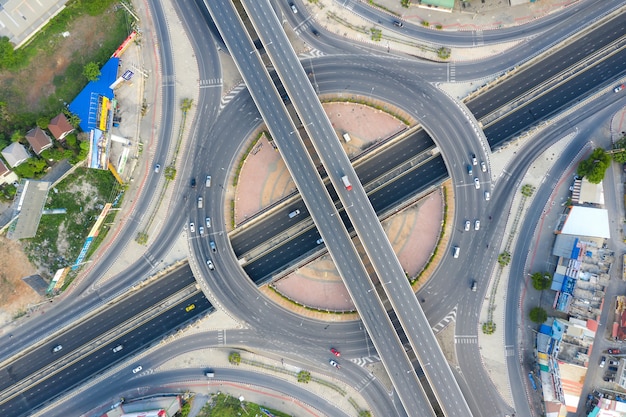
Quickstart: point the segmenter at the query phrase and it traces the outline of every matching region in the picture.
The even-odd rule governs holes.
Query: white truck
[[[348,191],[352,190],[352,186],[347,176],[345,175],[341,177],[343,183],[347,191],[348,189]]]
[[[343,135],[342,135],[345,142],[347,143],[351,141],[351,139],[348,133],[343,133]]]

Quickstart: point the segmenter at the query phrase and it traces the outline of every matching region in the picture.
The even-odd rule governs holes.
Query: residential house
[[[2,160],[0,160],[0,184],[4,184],[11,183],[15,182],[18,178],[16,174],[8,168]]]
[[[67,119],[64,114],[61,113],[52,119],[48,125],[48,129],[52,134],[56,140],[61,141],[69,134],[75,130],[72,126]]]
[[[3,157],[10,167],[15,167],[27,160],[30,156],[28,152],[24,146],[18,142],[15,142],[10,145],[1,151]]]
[[[43,151],[51,147],[52,147],[52,141],[48,135],[40,128],[36,127],[28,132],[25,137],[34,152],[38,155]]]

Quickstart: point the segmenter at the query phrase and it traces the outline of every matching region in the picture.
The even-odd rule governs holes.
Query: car
[[[474,179],[474,184],[476,189],[480,189],[480,183],[478,178],[476,176]]]
[[[399,27],[403,27],[403,22],[396,20],[393,21],[394,26]]]
[[[199,195],[197,202],[197,207],[200,209],[204,208],[203,207],[203,198],[200,196]]]
[[[609,365],[617,366],[619,365],[619,361],[609,360]]]
[[[191,188],[195,188],[196,186],[196,180],[197,179],[193,178],[191,180]]]
[[[135,374],[139,372],[143,369],[142,366],[138,366],[132,370],[133,374]]]
[[[206,223],[206,227],[209,228],[211,227],[211,221],[210,217],[206,217],[205,221]]]
[[[217,253],[217,249],[214,241],[210,241],[209,243],[210,245],[211,251],[215,253],[216,251]]]
[[[490,200],[490,193],[489,191],[485,191],[484,196],[485,200],[488,201]]]
[[[615,381],[614,377],[610,376],[604,376],[603,379],[605,382],[613,382]]]
[[[122,350],[123,349],[123,345],[119,344],[121,345],[118,345],[111,350],[115,353],[116,353]]]
[[[609,365],[608,370],[612,372],[617,372],[618,368],[615,366],[610,366]]]
[[[464,229],[465,231],[469,231],[471,226],[471,222],[468,220],[466,220],[465,223]]]
[[[207,188],[211,187],[211,176],[209,175],[206,176],[205,187]]]
[[[56,345],[52,350],[53,353],[56,353],[60,351],[61,349],[62,351],[62,345],[58,344],[60,345]]]
[[[341,355],[339,351],[334,348],[330,348],[330,350],[335,356],[340,357]]]
[[[606,357],[604,356],[602,356],[600,362],[599,367],[602,368],[605,366],[606,362]]]
[[[196,308],[195,304],[191,304],[189,305],[185,308],[186,313],[187,312],[189,312]]]
[[[204,234],[204,228],[203,226],[199,226],[199,232],[202,237]]]
[[[320,238],[316,240],[316,244],[319,244],[317,245],[324,243],[324,239],[322,238]]]
[[[485,162],[483,161],[482,160],[480,164],[481,168],[482,173],[483,172],[487,172],[487,167]]]
[[[160,171],[160,166],[161,168],[160,164],[156,164],[154,170],[155,173],[159,173]]]
[[[207,263],[207,265],[210,270],[214,270],[215,269],[214,265],[210,259],[208,259],[206,263]]]
[[[320,32],[318,30],[314,29],[312,29],[312,34],[317,37],[321,36],[320,35]]]
[[[467,167],[468,175],[472,176],[473,174],[473,170],[471,165],[468,165]]]
[[[471,291],[476,292],[477,290],[477,282],[474,280],[472,280],[471,285]]]
[[[478,164],[478,162],[475,154],[471,154],[472,164],[473,166],[474,164],[474,166]]]
[[[193,233],[195,232],[195,224],[192,222],[190,222],[189,227],[190,232]]]
[[[460,248],[459,246],[455,246],[453,249],[453,256],[454,258],[458,258],[460,253]]]
[[[340,366],[335,360],[331,359],[330,358],[329,363],[330,365],[338,369],[340,368]]]
[[[620,349],[616,348],[610,348],[609,350],[608,348],[608,353],[610,354],[617,355],[615,354],[619,354],[621,353]]]
[[[615,87],[613,91],[616,93],[617,93],[623,90],[626,86],[626,84],[622,84],[620,85],[616,87]]]
[[[290,3],[290,7],[294,14],[297,14],[298,12],[298,11],[294,3]]]
[[[476,220],[474,224],[474,230],[477,231],[480,229],[480,220]]]
[[[288,216],[289,218],[293,218],[297,216],[301,213],[299,209],[298,209],[291,211]]]
[[[215,376],[214,370],[210,369],[207,369],[205,372],[205,376],[208,378],[214,378]]]

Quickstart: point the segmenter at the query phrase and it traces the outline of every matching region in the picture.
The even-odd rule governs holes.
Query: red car
[[[335,356],[340,357],[341,355],[339,351],[334,348],[331,348],[330,350]]]
[[[620,349],[614,348],[610,348],[612,349],[608,349],[608,353],[611,354],[621,354]]]

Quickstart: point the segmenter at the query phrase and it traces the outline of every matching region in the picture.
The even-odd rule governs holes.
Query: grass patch
[[[305,309],[309,311],[324,313],[331,314],[341,315],[348,314],[353,314],[358,313],[354,310],[344,311],[324,309],[320,309],[315,307],[311,307],[303,304],[286,296],[277,290],[273,284],[268,285],[268,289],[269,288],[282,298],[297,306]]]
[[[33,263],[48,270],[51,276],[58,269],[72,264],[81,251],[86,237],[101,211],[105,203],[112,201],[117,192],[118,184],[112,174],[108,171],[94,170],[83,168],[79,168],[50,191],[45,205],[45,209],[66,209],[66,214],[51,214],[42,216],[36,236],[32,238],[23,240],[26,254]],[[104,236],[94,242],[95,246],[91,253],[100,244]],[[107,217],[107,221],[112,221],[116,213],[110,213]],[[100,234],[106,235],[106,231]]]
[[[290,417],[290,415],[270,408],[258,406],[258,404],[246,401],[241,401],[236,397],[231,396],[227,394],[219,393],[212,396],[208,402],[200,411],[197,415],[197,417],[231,417],[235,416],[242,417],[252,417],[263,416],[267,415],[260,409],[268,410],[269,412],[277,417]]]

